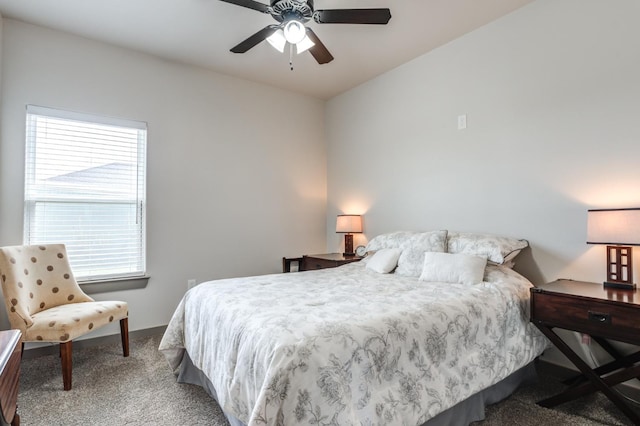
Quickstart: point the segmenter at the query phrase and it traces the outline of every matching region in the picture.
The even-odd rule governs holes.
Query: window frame
[[[146,161],[147,157],[148,127],[146,122],[118,118],[31,105],[26,105],[26,115],[25,154],[23,224],[23,244],[42,244],[48,242],[38,238],[33,229],[35,225],[35,209],[38,202],[47,202],[58,205],[71,202],[93,208],[103,204],[119,204],[130,210],[135,209],[135,223],[133,237],[136,261],[131,264],[135,267],[130,271],[121,271],[117,272],[78,274],[78,282],[82,284],[95,283],[118,282],[120,287],[138,288],[141,283],[145,285],[148,279],[147,272],[146,216],[147,200],[147,166]],[[81,195],[61,192],[51,199],[41,195],[34,195],[38,187],[36,183],[36,151],[38,144],[35,121],[40,117],[69,121],[69,128],[73,128],[72,121],[90,125],[122,128],[135,132],[135,167],[128,183],[135,186],[135,197],[109,200],[105,197],[101,198],[86,197],[91,192],[82,192]],[[89,245],[79,247],[87,248],[91,256],[96,256],[98,246]],[[69,258],[72,268],[74,263],[73,250],[68,248]],[[106,137],[102,140],[107,144],[114,139]],[[70,244],[63,238],[54,242]],[[79,148],[77,154],[88,153]],[[125,212],[121,219],[129,219]]]

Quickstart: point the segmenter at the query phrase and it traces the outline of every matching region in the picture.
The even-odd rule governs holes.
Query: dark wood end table
[[[17,412],[17,402],[22,351],[21,332],[17,330],[0,331],[0,409],[2,424],[9,424],[16,426],[20,426],[20,418]]]
[[[596,391],[601,391],[630,419],[636,424],[640,426],[640,416],[612,386],[640,376],[640,351],[624,356],[609,343],[608,339],[640,346],[640,289],[630,290],[606,288],[601,284],[562,279],[554,282],[531,288],[531,321],[579,370],[582,374],[568,383],[569,387],[563,393],[538,402],[541,406],[550,408]],[[587,364],[553,331],[554,327],[587,334],[615,359],[611,362],[593,369]]]

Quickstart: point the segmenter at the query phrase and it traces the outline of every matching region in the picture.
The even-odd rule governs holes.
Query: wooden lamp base
[[[353,249],[353,236],[354,235],[346,233],[348,234],[345,234],[345,246],[343,255],[346,256],[355,256],[355,253]]]
[[[603,283],[603,287],[632,290],[636,289],[636,284],[632,282],[633,278],[632,257],[632,247],[628,246],[607,246],[607,280]]]

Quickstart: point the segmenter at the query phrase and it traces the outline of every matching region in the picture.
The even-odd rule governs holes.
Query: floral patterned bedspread
[[[420,282],[417,278],[375,273],[359,262],[337,268],[304,272],[219,280],[200,284],[186,294],[174,314],[160,345],[172,368],[177,369],[186,348],[195,366],[204,372],[215,387],[221,408],[249,425],[418,425],[475,393],[494,384],[534,359],[547,347],[547,340],[529,322],[529,281],[510,269],[499,266],[487,266],[484,283],[472,285]]]

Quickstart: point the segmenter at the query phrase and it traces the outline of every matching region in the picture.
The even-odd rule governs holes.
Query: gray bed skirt
[[[537,380],[537,375],[533,361],[521,369],[516,371],[498,383],[470,397],[429,420],[421,426],[466,426],[475,421],[485,420],[485,407],[498,402],[512,394],[521,384]],[[203,387],[212,398],[218,400],[214,387],[203,372],[194,366],[187,353],[185,352],[177,379],[181,383],[195,384]],[[231,426],[246,426],[243,422],[231,415],[224,412]]]

